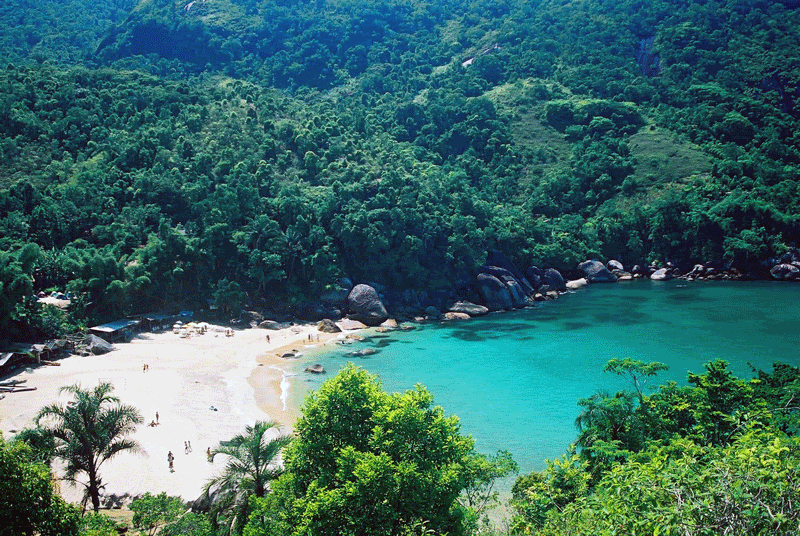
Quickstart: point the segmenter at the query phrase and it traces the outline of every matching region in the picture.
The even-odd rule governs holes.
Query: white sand
[[[112,382],[114,395],[140,410],[145,420],[133,436],[142,446],[141,454],[123,453],[101,466],[100,473],[107,495],[116,495],[166,492],[190,500],[197,498],[207,480],[222,468],[223,460],[219,457],[213,465],[207,462],[206,450],[244,431],[245,426],[259,420],[275,420],[282,423],[284,433],[289,433],[298,411],[286,402],[288,383],[286,376],[294,364],[278,357],[275,353],[308,345],[308,335],[323,342],[330,339],[330,335],[318,332],[312,324],[273,331],[250,329],[236,331],[233,338],[212,331],[186,339],[172,333],[143,334],[129,343],[118,343],[114,352],[99,356],[74,356],[60,360],[60,366],[43,366],[17,375],[13,379],[27,379],[26,386],[37,387],[36,391],[8,394],[0,403],[0,429],[7,440],[22,428],[33,426],[34,417],[42,406],[57,400],[67,401],[68,395],[59,395],[60,387],[79,383],[83,388],[93,387],[100,381]],[[83,490],[62,483],[62,494],[70,501],[79,501]],[[167,455],[170,450],[175,455],[174,474],[168,470]],[[157,411],[159,415],[159,426],[147,427]],[[192,452],[185,454],[184,441],[191,442]],[[143,372],[143,364],[149,364],[149,371]]]

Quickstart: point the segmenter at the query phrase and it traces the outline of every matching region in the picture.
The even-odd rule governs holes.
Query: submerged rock
[[[321,364],[313,364],[315,365],[310,365],[306,367],[305,372],[307,372],[317,374],[322,374],[326,372],[324,368]]]

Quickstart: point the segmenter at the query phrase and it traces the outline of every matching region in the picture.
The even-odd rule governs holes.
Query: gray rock
[[[317,327],[318,331],[326,333],[338,333],[342,331],[336,324],[333,320],[329,319],[324,319],[318,323]]]
[[[351,352],[348,353],[348,355],[359,357],[369,356],[378,353],[378,350],[373,348],[367,348],[359,350],[358,350]]]
[[[613,273],[613,270],[617,270],[624,271],[624,267],[619,261],[611,259],[607,264],[607,268]]]
[[[507,270],[511,273],[518,283],[526,297],[532,295],[536,288],[527,280],[525,276],[508,257],[498,250],[490,250],[487,259],[487,264],[503,268]]]
[[[447,311],[444,315],[445,320],[467,320],[471,318],[470,314],[457,312]]]
[[[323,374],[326,372],[324,368],[321,364],[313,364],[315,365],[310,365],[305,368],[305,372],[307,372],[317,374]]]
[[[373,287],[363,284],[358,284],[349,294],[348,299],[349,317],[354,320],[361,322],[369,326],[378,326],[389,317],[389,316],[377,292]]]
[[[585,274],[587,280],[591,283],[599,283],[616,282],[618,278],[612,274],[600,261],[594,260],[588,260],[578,265],[578,269]]]
[[[93,334],[89,334],[85,341],[88,352],[95,355],[100,355],[108,353],[116,349],[112,344]]]
[[[667,268],[660,268],[650,275],[650,280],[661,281],[668,280],[673,278],[672,271]]]
[[[571,290],[575,290],[578,289],[583,288],[589,285],[589,281],[585,278],[580,278],[580,279],[568,281],[566,284],[566,287]]]
[[[425,309],[425,313],[426,317],[433,320],[437,320],[442,318],[442,315],[440,310],[433,306],[430,306]]]
[[[799,268],[793,264],[783,263],[775,266],[769,271],[772,278],[783,281],[800,279],[800,268]]]
[[[463,313],[468,315],[472,317],[477,316],[481,316],[489,313],[489,309],[483,306],[475,304],[467,301],[459,301],[449,308],[449,311],[455,313]]]
[[[477,286],[485,305],[490,311],[509,310],[513,308],[513,304],[510,293],[506,285],[495,276],[485,273],[480,273],[477,277]]]
[[[526,298],[526,295],[520,283],[515,278],[511,278],[503,281],[509,290],[512,300],[513,306],[516,308],[523,308],[530,305]]]
[[[541,284],[542,272],[538,267],[532,266],[527,269],[525,273],[526,278],[534,289],[538,289]]]
[[[544,285],[548,285],[552,290],[561,291],[567,291],[566,283],[561,273],[557,270],[553,268],[549,268],[542,273],[541,282]]]
[[[291,323],[285,322],[277,322],[273,320],[265,320],[257,325],[262,329],[275,330],[285,329],[291,327]]]

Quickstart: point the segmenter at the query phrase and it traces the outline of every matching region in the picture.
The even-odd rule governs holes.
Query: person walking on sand
[[[268,333],[266,336],[266,341],[269,345],[270,341],[270,337]]]
[[[185,440],[184,444],[184,448],[185,454],[187,454],[188,456],[189,450],[188,444]]]
[[[191,442],[189,441],[187,441],[188,448],[189,452],[192,452],[193,450],[191,444]]]
[[[159,424],[159,415],[157,411],[156,410],[155,416],[156,420],[156,424]]]
[[[168,454],[167,459],[169,466],[170,472],[174,472],[174,457],[171,451],[169,451]]]

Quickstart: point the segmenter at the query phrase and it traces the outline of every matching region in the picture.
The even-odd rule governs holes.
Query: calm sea
[[[626,384],[618,377],[602,371],[609,359],[629,357],[644,361],[660,361],[671,367],[651,381],[654,386],[672,380],[685,385],[687,371],[704,372],[703,364],[719,357],[728,361],[736,375],[752,377],[751,367],[769,369],[776,360],[800,366],[800,283],[652,282],[648,280],[592,286],[528,310],[493,315],[468,321],[426,324],[412,331],[375,334],[368,340],[344,347],[336,345],[321,353],[309,353],[297,363],[301,371],[309,362],[322,363],[328,373],[322,377],[303,373],[293,379],[293,400],[298,406],[309,390],[316,388],[350,360],[379,376],[386,391],[404,391],[419,383],[427,387],[447,414],[459,415],[463,432],[474,436],[478,451],[489,453],[507,449],[519,464],[521,474],[544,468],[544,460],[562,455],[576,436],[574,421],[579,412],[577,401],[602,389],[614,392]],[[369,347],[380,350],[370,357],[351,357],[346,352]]]

